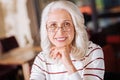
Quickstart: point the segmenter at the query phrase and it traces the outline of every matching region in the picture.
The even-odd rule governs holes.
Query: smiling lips
[[[58,40],[56,41],[62,42],[66,40],[68,38],[66,37],[59,37],[54,39]]]

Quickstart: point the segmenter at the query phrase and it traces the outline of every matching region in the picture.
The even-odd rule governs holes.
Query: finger
[[[53,57],[54,52],[55,48],[56,47],[51,47],[50,50],[50,57]]]
[[[58,53],[56,58],[59,59],[63,56],[59,53]]]
[[[58,51],[54,51],[52,58],[55,59],[56,59],[59,53]]]
[[[50,50],[54,50],[56,47],[55,48],[54,46],[50,48]]]
[[[58,55],[58,50],[54,48],[52,48],[50,53],[50,57],[52,57],[53,59],[57,59],[56,58]]]

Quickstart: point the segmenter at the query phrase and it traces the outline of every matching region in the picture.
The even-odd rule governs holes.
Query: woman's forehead
[[[71,18],[71,16],[68,12],[68,11],[61,9],[54,9],[56,10],[51,10],[53,11],[49,12],[47,21],[57,20],[55,21],[63,19],[61,20],[67,20],[65,19],[69,20],[73,20]]]

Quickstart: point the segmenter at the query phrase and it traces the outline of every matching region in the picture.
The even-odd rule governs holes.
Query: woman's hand
[[[57,59],[61,61],[66,68],[69,74],[71,74],[77,71],[74,66],[71,60],[70,55],[70,50],[71,50],[70,46],[66,46],[62,47],[58,47],[60,48],[54,47],[53,48],[52,46],[50,55],[53,59]]]

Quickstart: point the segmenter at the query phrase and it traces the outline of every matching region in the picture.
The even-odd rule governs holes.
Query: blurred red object
[[[120,35],[108,35],[106,38],[107,43],[114,44],[120,44]]]
[[[80,6],[79,8],[82,13],[86,13],[91,15],[92,14],[92,10],[90,6]]]
[[[114,51],[111,45],[105,45],[103,48],[102,46],[104,54],[105,66],[105,71],[108,72],[116,72],[116,60]]]

